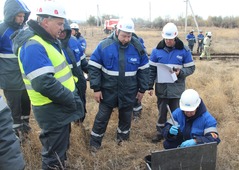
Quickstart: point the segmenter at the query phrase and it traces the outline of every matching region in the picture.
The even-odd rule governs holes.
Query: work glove
[[[196,141],[193,139],[189,139],[191,140],[187,140],[183,142],[180,146],[181,147],[187,147],[196,145]]]
[[[178,133],[179,128],[178,130],[179,126],[177,126],[173,125],[173,127],[172,125],[169,131],[169,132],[171,135],[175,135],[175,137]]]

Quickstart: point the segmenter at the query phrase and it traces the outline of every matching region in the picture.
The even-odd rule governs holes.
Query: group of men
[[[200,54],[201,54],[199,58],[201,60],[205,55],[209,61],[211,59],[210,52],[210,48],[212,40],[212,33],[210,32],[206,32],[206,36],[205,37],[202,30],[200,30],[198,35],[197,38],[196,38],[194,34],[194,30],[191,30],[187,36],[186,35],[186,39],[188,43],[188,47],[190,48],[191,52],[193,52],[194,45],[197,41],[198,44],[197,49],[197,53]]]
[[[111,115],[114,108],[118,108],[118,125],[116,133],[116,140],[118,145],[130,139],[132,113],[136,102],[140,103],[147,90],[151,96],[155,87],[159,117],[155,127],[157,132],[151,142],[159,142],[164,139],[164,148],[173,148],[178,146],[185,147],[208,142],[220,142],[216,126],[217,122],[207,110],[204,104],[196,91],[191,89],[184,90],[186,77],[193,74],[195,66],[190,49],[179,39],[177,26],[173,23],[167,23],[164,27],[162,33],[163,38],[152,51],[150,59],[147,54],[143,42],[135,33],[134,22],[130,19],[120,19],[116,30],[108,37],[100,42],[90,57],[89,63],[85,60],[85,44],[81,45],[76,37],[70,35],[76,29],[80,30],[76,26],[68,24],[64,7],[53,1],[45,1],[37,8],[37,20],[28,20],[26,29],[21,29],[31,12],[21,0],[6,0],[4,8],[5,17],[11,12],[11,18],[5,18],[3,23],[0,27],[0,69],[6,68],[1,73],[0,84],[6,98],[8,107],[0,97],[0,112],[7,114],[8,121],[12,111],[13,122],[3,123],[0,117],[1,129],[8,133],[0,133],[1,141],[7,137],[7,145],[14,145],[10,149],[17,148],[8,157],[4,157],[4,151],[0,161],[0,169],[14,169],[13,165],[19,165],[16,169],[24,169],[24,161],[21,154],[19,141],[11,130],[12,126],[16,131],[23,129],[24,125],[30,130],[29,121],[24,121],[24,115],[21,110],[17,113],[23,119],[14,119],[14,108],[18,105],[22,110],[26,104],[27,116],[29,120],[30,108],[30,103],[36,120],[41,130],[39,137],[42,145],[42,169],[64,169],[67,151],[70,145],[71,122],[83,123],[86,112],[86,102],[85,97],[86,81],[82,72],[89,73],[90,87],[94,92],[94,99],[99,105],[99,109],[96,115],[90,137],[90,151],[95,154],[101,147],[104,135]],[[168,73],[176,78],[172,81],[160,78],[159,70],[165,67],[169,68]],[[174,123],[167,119],[168,108],[173,111]],[[17,85],[7,86],[18,77]],[[13,70],[8,70],[11,66],[15,66]],[[0,142],[0,151],[4,150]],[[15,89],[20,84],[22,88]],[[19,17],[22,21],[17,23]],[[17,99],[17,104],[12,104]],[[14,6],[17,10],[12,10]]]

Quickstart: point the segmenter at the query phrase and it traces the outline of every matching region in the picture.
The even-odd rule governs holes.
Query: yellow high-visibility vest
[[[48,57],[51,61],[53,65],[55,72],[54,76],[60,83],[71,91],[73,92],[75,89],[75,85],[74,78],[72,74],[71,70],[65,59],[63,52],[62,53],[62,54],[49,43],[45,41],[40,37],[36,35],[30,38],[30,39],[34,40],[40,43],[45,49],[47,53]],[[18,57],[20,69],[22,74],[24,83],[25,83],[28,94],[30,99],[33,106],[40,106],[51,103],[52,101],[48,98],[42,95],[38,92],[37,92],[33,89],[30,81],[24,73],[23,67],[20,58],[20,53],[21,47],[19,50]]]

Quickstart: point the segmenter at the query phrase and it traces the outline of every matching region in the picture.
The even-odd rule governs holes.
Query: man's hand
[[[94,99],[95,99],[97,103],[101,103],[100,102],[103,98],[101,91],[97,91],[99,92],[94,92]]]
[[[173,72],[175,72],[176,76],[178,76],[180,72],[180,68],[177,68],[173,67]]]
[[[155,90],[149,90],[148,94],[151,96],[152,96],[154,92],[153,91]]]
[[[144,95],[144,93],[142,93],[138,92],[136,98],[137,98],[139,103],[140,103]]]
[[[191,140],[187,140],[183,142],[180,146],[181,147],[187,147],[196,145],[196,143],[195,139],[189,139]]]
[[[175,137],[178,133],[178,129],[179,131],[178,127],[173,125],[173,127],[172,125],[169,131],[169,132],[171,135],[175,135]]]

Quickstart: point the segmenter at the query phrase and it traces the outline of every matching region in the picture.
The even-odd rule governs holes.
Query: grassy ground
[[[204,36],[206,31],[211,31],[212,33],[212,38],[211,53],[214,54],[239,54],[239,50],[238,45],[239,40],[237,35],[239,34],[239,30],[237,29],[228,29],[213,27],[214,28],[210,28],[204,27],[206,28],[201,28],[204,32]],[[101,28],[91,27],[83,27],[81,28],[80,28],[83,35],[86,39],[88,44],[86,52],[87,55],[90,55],[95,48],[99,42],[101,40],[107,36],[108,35],[104,34],[102,29]],[[136,28],[136,34],[144,39],[146,48],[147,48],[147,52],[150,54],[152,50],[162,38],[161,35],[161,31],[163,30],[150,29],[146,29]],[[179,38],[187,45],[186,39],[186,35],[183,28],[178,28],[179,30]],[[195,44],[193,53],[196,53],[197,44]],[[195,32],[194,36],[197,36],[197,33]],[[187,29],[190,30],[190,28]]]
[[[131,134],[130,141],[124,142],[122,146],[118,146],[115,141],[115,136],[118,120],[118,115],[117,110],[113,111],[101,148],[94,158],[89,151],[89,138],[95,115],[98,108],[97,104],[93,99],[93,93],[88,87],[87,94],[87,116],[83,126],[72,125],[71,146],[68,154],[70,169],[81,170],[103,170],[107,169],[112,170],[141,170],[145,169],[144,157],[153,151],[162,149],[162,143],[155,144],[151,143],[151,138],[155,133],[155,126],[157,119],[156,97],[145,94],[143,101],[143,109],[142,118],[137,122],[132,122]],[[197,69],[194,74],[187,79],[187,88],[193,88],[197,90],[206,104],[208,109],[218,122],[218,130],[221,138],[221,142],[218,146],[217,159],[217,170],[236,170],[239,166],[239,158],[237,152],[239,149],[238,143],[239,135],[238,131],[239,125],[239,113],[238,109],[239,95],[237,88],[239,81],[237,77],[237,73],[239,69],[237,62],[233,61],[219,61],[215,60],[209,61],[201,61],[197,60],[195,61]],[[31,120],[31,125],[34,129],[30,135],[28,140],[22,147],[27,164],[26,170],[39,169],[41,160],[40,156],[41,146],[38,139],[39,129],[33,117]]]

